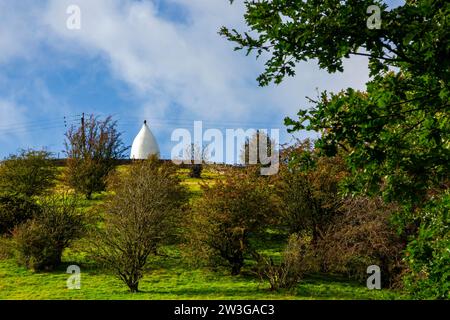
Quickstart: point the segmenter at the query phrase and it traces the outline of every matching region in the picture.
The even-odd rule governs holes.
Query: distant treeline
[[[207,165],[212,166],[214,166],[219,168],[222,167],[241,167],[242,165],[233,164],[215,163],[210,163]],[[116,159],[116,165],[129,165],[136,161],[137,160],[127,159]],[[57,166],[66,166],[67,162],[67,158],[62,158],[60,159],[51,159],[52,162]],[[181,168],[189,168],[193,165],[191,164],[183,164],[185,163],[181,164],[180,165]],[[167,159],[161,159],[158,161],[165,162],[170,162],[173,160]]]

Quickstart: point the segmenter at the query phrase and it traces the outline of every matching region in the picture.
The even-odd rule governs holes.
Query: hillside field
[[[15,261],[5,253],[11,240],[2,238],[0,253],[0,299],[98,299],[102,300],[117,299],[407,299],[403,293],[391,290],[370,290],[362,283],[354,282],[337,275],[335,276],[316,274],[307,275],[295,289],[271,292],[267,283],[262,282],[251,270],[250,265],[255,262],[249,259],[241,276],[230,276],[228,271],[224,268],[211,269],[207,268],[196,268],[185,262],[177,244],[164,247],[156,257],[151,257],[149,267],[140,285],[141,292],[133,294],[128,292],[127,287],[111,274],[97,268],[87,257],[86,250],[90,243],[84,239],[75,242],[70,249],[66,249],[63,256],[63,265],[54,271],[35,273],[17,265]],[[272,230],[266,230],[266,240],[257,244],[260,251],[277,258],[286,240],[285,236]],[[180,169],[180,177],[189,188],[192,202],[201,193],[200,180],[211,183],[220,178],[220,174],[205,170],[202,180],[189,178],[186,169]],[[81,290],[67,290],[66,281],[70,275],[66,273],[67,266],[74,264],[81,267]],[[82,203],[86,209],[103,201],[107,194],[96,194],[93,199]],[[127,170],[123,166],[118,170]],[[62,186],[58,185],[57,190]]]

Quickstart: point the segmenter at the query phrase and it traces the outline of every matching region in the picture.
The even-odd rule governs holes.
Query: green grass
[[[87,257],[86,248],[90,244],[87,240],[81,239],[63,253],[63,263],[58,269],[51,272],[35,273],[17,265],[14,260],[0,253],[0,299],[93,299],[106,300],[129,299],[287,299],[403,299],[408,298],[400,292],[389,290],[369,290],[362,284],[337,276],[315,274],[305,277],[298,286],[292,289],[276,292],[268,291],[268,283],[261,283],[257,277],[249,271],[250,261],[240,276],[230,276],[227,269],[192,268],[183,260],[177,246],[166,247],[162,256],[152,257],[149,262],[149,267],[140,283],[141,292],[134,294],[129,293],[125,285],[114,276],[95,266]],[[263,239],[256,243],[258,251],[278,259],[286,240],[284,236],[268,229]],[[190,190],[193,200],[201,194],[200,182],[212,183],[220,177],[217,173],[205,171],[202,179],[193,179],[188,177],[188,170],[180,169],[180,179]],[[81,266],[81,290],[67,290],[66,281],[70,275],[66,273],[67,266],[74,264]],[[84,200],[81,204],[84,210],[105,200],[106,193],[94,195],[91,201]],[[3,245],[10,240],[0,239]],[[123,166],[120,171],[126,170]]]
[[[276,299],[398,299],[405,298],[399,293],[388,290],[369,290],[362,285],[336,276],[313,275],[305,278],[296,288],[275,292],[269,291],[266,283],[262,283],[253,275],[247,272],[237,277],[230,276],[227,270],[219,269],[214,271],[204,268],[194,269],[184,264],[175,249],[168,256],[153,258],[147,271],[140,285],[141,292],[134,294],[129,293],[124,285],[112,275],[107,273],[88,264],[80,263],[78,257],[65,254],[63,265],[53,272],[35,273],[16,265],[13,260],[0,260],[0,299],[93,299],[106,300],[129,299]],[[70,290],[65,287],[69,274],[64,273],[69,264],[78,263],[81,268],[81,290]],[[71,261],[76,257],[78,261]]]

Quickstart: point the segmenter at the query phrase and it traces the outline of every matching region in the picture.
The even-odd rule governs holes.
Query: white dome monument
[[[140,131],[134,140],[132,146],[131,150],[130,159],[139,160],[143,160],[148,159],[150,155],[155,155],[159,158],[160,151],[158,145],[154,136],[151,131],[147,125],[147,121],[145,121]]]

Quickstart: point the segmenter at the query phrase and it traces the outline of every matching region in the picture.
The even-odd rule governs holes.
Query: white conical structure
[[[140,131],[134,140],[132,145],[130,157],[132,159],[137,159],[135,160],[142,159],[140,160],[147,159],[151,155],[155,155],[159,157],[160,151],[158,145],[154,136],[148,126],[145,120],[144,123]]]

